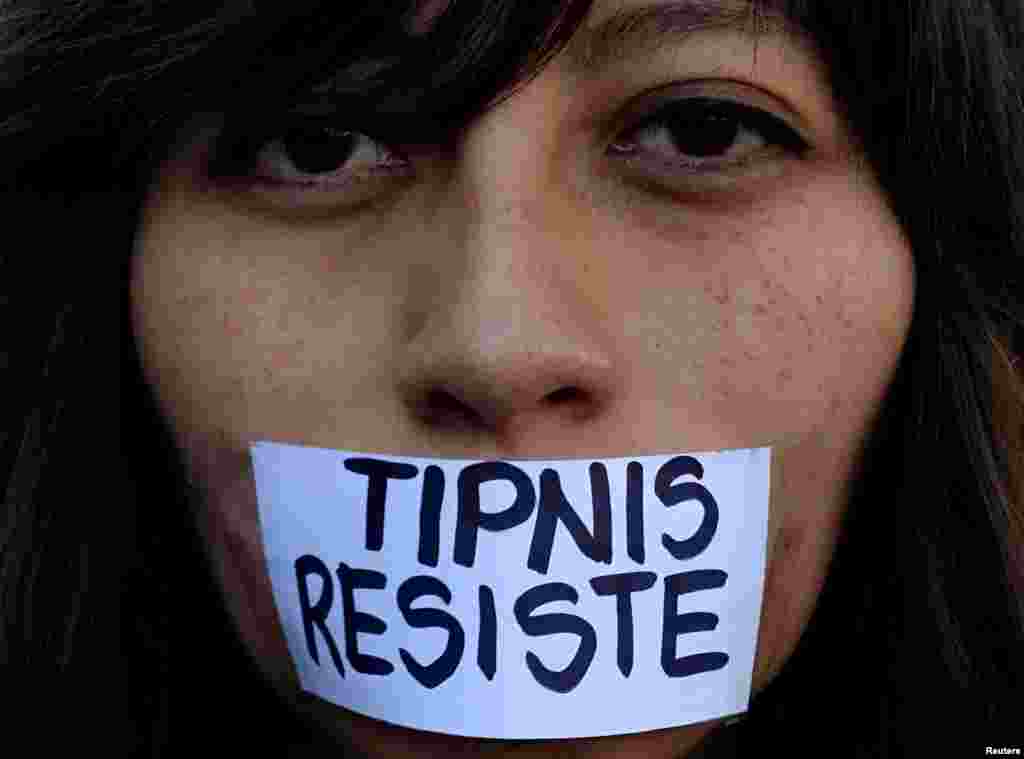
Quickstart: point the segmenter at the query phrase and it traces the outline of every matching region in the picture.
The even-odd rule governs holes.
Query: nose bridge
[[[482,229],[492,229],[495,222],[516,220],[517,213],[527,221],[542,199],[549,203],[557,184],[555,172],[557,159],[556,132],[560,119],[557,83],[541,77],[482,117],[465,133],[456,177],[464,207],[475,213]]]
[[[543,87],[528,97],[514,97],[485,115],[465,133],[434,228],[453,249],[447,257],[455,277],[441,298],[431,299],[428,311],[408,337],[407,362],[399,384],[402,397],[418,418],[436,417],[436,399],[443,398],[442,406],[460,405],[463,418],[487,428],[503,448],[522,448],[530,438],[557,439],[557,429],[594,416],[610,403],[621,380],[600,311],[589,301],[581,271],[587,264],[587,234],[566,188],[555,170],[554,140],[559,119]]]
[[[452,258],[458,262],[459,280],[454,295],[464,313],[457,317],[462,329],[487,331],[487,324],[505,324],[504,337],[511,339],[514,331],[542,327],[542,317],[553,322],[545,328],[545,343],[552,348],[557,335],[550,329],[556,321],[568,326],[574,315],[569,311],[581,287],[580,270],[594,268],[587,260],[586,232],[563,179],[558,176],[553,131],[558,122],[551,86],[532,83],[527,89],[484,116],[465,135],[437,226],[445,231],[445,243],[459,247]],[[518,331],[521,339],[531,339],[529,332]]]

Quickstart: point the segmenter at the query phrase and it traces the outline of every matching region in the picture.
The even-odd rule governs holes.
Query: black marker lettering
[[[685,677],[693,674],[720,669],[729,661],[729,655],[723,652],[708,652],[676,658],[676,641],[678,635],[694,632],[715,630],[719,621],[716,614],[697,612],[678,614],[677,598],[686,593],[725,586],[727,574],[720,570],[697,570],[668,576],[664,578],[665,586],[662,647],[661,663],[664,671],[669,677]]]
[[[407,623],[414,628],[438,627],[448,631],[448,641],[442,654],[430,665],[420,665],[406,649],[399,649],[400,656],[410,674],[422,685],[432,689],[445,681],[454,673],[460,662],[465,648],[465,637],[462,627],[456,618],[444,610],[429,608],[411,609],[412,602],[423,596],[433,596],[441,598],[446,604],[450,604],[452,596],[447,586],[440,580],[426,576],[415,576],[404,581],[399,587],[397,594],[398,606]]]
[[[615,595],[618,624],[617,660],[620,671],[627,678],[633,669],[633,651],[634,629],[631,599],[631,593],[647,590],[652,587],[657,578],[655,572],[632,572],[592,578],[590,582],[595,593],[600,596]]]
[[[326,622],[333,600],[333,581],[327,566],[316,556],[307,554],[297,558],[294,565],[296,576],[300,609],[308,651],[313,661],[319,665],[319,658],[313,632],[313,624],[317,626],[325,639],[334,665],[341,676],[345,676],[344,667],[334,638],[326,626]],[[310,606],[309,594],[306,579],[311,573],[321,577],[323,584],[320,597],[315,606]]]
[[[342,592],[345,621],[346,654],[353,669],[364,674],[387,675],[394,671],[394,666],[385,659],[359,652],[356,636],[358,632],[381,634],[386,631],[388,625],[381,619],[368,613],[356,611],[354,601],[354,589],[384,589],[386,585],[386,575],[376,571],[363,569],[352,569],[343,563],[339,563],[337,574]]]
[[[557,472],[551,469],[544,469],[540,476],[541,489],[540,504],[527,565],[531,569],[544,575],[548,571],[557,522],[561,521],[566,527],[577,546],[586,556],[594,561],[610,564],[612,556],[611,512],[607,472],[603,464],[595,462],[589,468],[592,487],[594,533],[590,535],[579,516],[567,501],[562,490]]]
[[[676,478],[685,475],[692,475],[698,478],[703,478],[703,467],[697,459],[690,456],[678,456],[665,463],[657,473],[655,481],[655,493],[664,504],[670,507],[689,500],[698,500],[704,508],[704,515],[700,526],[693,536],[685,540],[675,540],[665,533],[662,538],[662,543],[670,554],[678,561],[693,558],[705,550],[710,543],[717,529],[718,521],[718,506],[710,491],[700,483],[688,482],[673,486],[668,484]]]
[[[345,468],[352,472],[365,475],[369,478],[367,491],[366,506],[367,521],[366,526],[366,549],[376,551],[382,550],[385,513],[387,479],[411,479],[417,475],[418,470],[414,465],[370,458],[348,458],[344,464]]]
[[[639,462],[633,461],[627,465],[626,505],[627,521],[627,553],[636,563],[643,564],[645,560],[644,528],[643,473],[643,467]]]
[[[534,510],[536,497],[533,485],[529,478],[522,470],[505,462],[482,462],[467,466],[460,472],[458,480],[458,514],[454,550],[454,562],[466,567],[474,565],[479,527],[494,532],[512,528],[526,521]],[[512,483],[517,493],[513,505],[503,511],[492,513],[482,513],[480,509],[480,496],[479,487],[483,482],[505,480]]]
[[[420,513],[420,533],[418,553],[418,561],[422,564],[432,567],[436,567],[439,559],[439,537],[441,512],[445,482],[443,470],[435,465],[428,465],[424,472],[424,482]]]
[[[525,633],[531,636],[540,636],[558,633],[573,633],[580,637],[581,641],[576,653],[567,667],[560,671],[547,669],[533,652],[526,652],[526,663],[537,682],[552,691],[563,693],[573,690],[581,681],[593,660],[596,650],[596,634],[593,627],[585,620],[577,616],[560,613],[531,616],[532,612],[541,605],[555,601],[569,601],[574,604],[578,602],[578,594],[573,587],[564,583],[546,583],[524,592],[515,602],[514,611],[517,621]]]
[[[481,585],[479,589],[480,623],[477,663],[481,671],[489,681],[493,680],[496,670],[496,648],[497,626],[495,603],[493,591],[489,586]]]

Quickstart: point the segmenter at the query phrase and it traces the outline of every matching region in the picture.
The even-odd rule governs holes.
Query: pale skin
[[[131,285],[134,328],[145,371],[203,498],[199,523],[240,636],[280,693],[371,756],[682,757],[693,753],[718,720],[631,735],[510,745],[405,729],[353,714],[326,701],[298,704],[298,683],[277,617],[263,555],[248,445],[257,440],[412,456],[466,458],[600,458],[769,446],[772,450],[767,566],[753,682],[757,693],[787,662],[820,595],[859,452],[892,379],[911,321],[915,276],[908,242],[841,121],[814,51],[776,34],[754,41],[736,32],[707,31],[669,50],[580,81],[556,60],[512,98],[471,125],[452,154],[419,146],[403,153],[413,168],[403,179],[377,179],[358,189],[288,191],[208,185],[199,178],[205,132],[165,165],[151,190],[137,241]],[[660,87],[666,97],[719,96],[775,114],[797,129],[811,148],[801,157],[780,149],[754,150],[747,168],[675,178],[649,161],[630,168],[607,150],[625,132],[617,120],[641,96]],[[678,158],[663,131],[632,139],[649,157]],[[445,392],[468,411],[423,414],[423,391]],[[596,2],[587,25],[614,9],[640,2]],[[354,160],[377,161],[369,141]]]

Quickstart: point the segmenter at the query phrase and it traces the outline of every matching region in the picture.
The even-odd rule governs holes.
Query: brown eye
[[[263,178],[285,182],[294,181],[303,184],[321,184],[318,175],[335,175],[334,180],[347,180],[407,166],[406,162],[387,149],[382,143],[360,132],[336,129],[329,126],[298,124],[284,130],[278,138],[265,144],[257,153],[257,165]],[[328,184],[326,176],[323,184]]]
[[[775,146],[800,155],[809,148],[809,144],[781,119],[765,111],[735,102],[710,98],[686,98],[665,105],[643,120],[626,135],[627,139],[612,146],[620,154],[652,153],[671,162],[694,168],[712,167],[740,163],[768,146]],[[651,149],[638,147],[643,143],[655,146]]]
[[[404,157],[392,151],[384,144],[361,132],[336,128],[322,122],[306,120],[299,118],[277,126],[269,125],[253,133],[242,127],[229,128],[218,136],[206,168],[207,178],[236,189],[248,187],[310,189],[334,191],[359,185],[368,188],[369,184],[385,177],[408,173],[411,165]]]
[[[297,170],[306,174],[316,174],[340,170],[351,157],[357,143],[356,133],[325,128],[293,128],[287,132],[281,141],[284,155]]]
[[[712,107],[696,107],[694,108],[683,108],[666,120],[669,132],[676,147],[684,154],[701,157],[715,156],[725,153],[735,143],[740,131],[740,121],[733,116],[717,112]]]

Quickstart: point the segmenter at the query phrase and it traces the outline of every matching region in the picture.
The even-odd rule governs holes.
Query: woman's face
[[[630,40],[625,59],[587,70],[567,50],[509,100],[473,123],[453,150],[380,144],[363,135],[315,178],[321,188],[203,182],[200,168],[207,132],[165,165],[151,190],[137,241],[132,280],[133,322],[145,371],[203,495],[200,525],[239,633],[272,681],[289,695],[298,690],[262,554],[249,444],[261,440],[398,455],[462,458],[599,458],[770,446],[772,451],[767,567],[753,684],[760,691],[787,661],[818,599],[859,451],[891,380],[910,322],[915,282],[909,245],[836,112],[821,64],[810,47],[773,30],[755,41],[736,29],[704,29],[656,50]],[[717,723],[713,722],[628,736],[529,744],[485,743],[389,726],[317,700],[308,709],[335,733],[347,732],[368,754],[386,756],[505,752],[509,755],[681,756]],[[629,128],[668,99],[719,98],[773,115],[808,143],[803,153],[757,121],[704,121],[674,129],[662,123],[631,134]],[[280,143],[267,143],[261,172],[284,182],[313,171]],[[651,3],[598,1],[577,38],[615,12]],[[408,169],[370,177],[393,153],[408,159]],[[346,171],[363,172],[361,183],[342,185]]]

